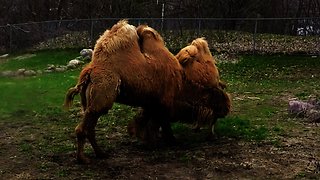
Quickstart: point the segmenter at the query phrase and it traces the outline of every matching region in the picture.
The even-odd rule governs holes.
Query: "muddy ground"
[[[0,151],[1,155],[0,166],[1,179],[122,179],[241,179],[290,179],[294,178],[301,179],[320,179],[320,142],[319,125],[312,123],[307,123],[299,119],[290,119],[296,121],[295,126],[273,140],[264,140],[260,142],[221,137],[210,143],[200,136],[205,136],[206,132],[197,133],[177,134],[178,144],[170,147],[163,145],[153,148],[149,148],[131,138],[122,130],[110,133],[98,129],[99,142],[104,141],[110,144],[103,144],[108,151],[109,157],[104,159],[96,159],[90,147],[86,147],[86,153],[93,160],[87,165],[79,165],[75,160],[75,149],[73,129],[67,127],[62,135],[67,137],[66,141],[71,142],[70,150],[53,149],[49,151],[43,147],[52,147],[48,145],[44,146],[40,143],[56,142],[57,137],[50,137],[49,133],[27,121],[18,123],[10,122],[8,118],[0,123]],[[201,137],[191,143],[187,140],[196,136]]]

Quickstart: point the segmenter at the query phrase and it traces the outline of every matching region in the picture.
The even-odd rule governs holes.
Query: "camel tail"
[[[82,71],[81,71],[78,83],[75,87],[70,88],[67,92],[65,97],[64,106],[63,104],[64,109],[68,110],[72,105],[74,97],[80,93],[80,91],[81,91],[86,89],[88,84],[90,80],[91,67],[89,63]],[[84,97],[81,97],[82,101],[82,106],[85,106],[86,102],[85,101],[84,103],[85,99]]]
[[[70,88],[67,93],[65,97],[64,106],[63,104],[64,109],[68,110],[72,105],[74,97],[78,94],[79,94],[80,90],[81,89],[77,87],[79,86],[75,86],[75,87]]]

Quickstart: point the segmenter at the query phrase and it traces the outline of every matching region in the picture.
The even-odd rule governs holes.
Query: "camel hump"
[[[131,46],[138,41],[138,37],[136,29],[136,27],[132,25],[128,24],[128,20],[120,20],[119,22],[112,26],[111,30],[106,30],[100,37],[97,41],[95,46],[95,50],[94,54],[99,53],[97,54],[104,53],[109,54],[117,52],[119,50],[127,48]]]

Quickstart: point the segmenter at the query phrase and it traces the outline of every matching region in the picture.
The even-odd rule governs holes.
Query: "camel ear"
[[[159,37],[156,31],[153,29],[149,27],[147,27],[146,29],[145,27],[145,32],[151,34],[152,35],[154,39],[158,40],[159,38]]]
[[[195,46],[191,45],[189,46],[188,46],[182,49],[176,56],[176,57],[178,60],[180,64],[186,64],[184,63],[189,62],[198,54],[198,50]]]
[[[144,29],[148,27],[146,24],[141,24],[143,25],[139,25],[136,29],[138,36],[141,36]]]
[[[139,25],[136,29],[137,33],[139,37],[147,37],[149,35],[150,37],[150,34],[153,38],[158,40],[159,38],[159,36],[157,32],[152,28],[146,25]]]

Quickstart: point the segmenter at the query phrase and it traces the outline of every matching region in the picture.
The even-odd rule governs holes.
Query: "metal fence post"
[[[198,19],[198,36],[200,36],[201,32],[201,19]]]
[[[89,46],[92,46],[93,48],[93,30],[94,26],[93,21],[91,18],[91,22],[90,33],[90,39]]]
[[[258,23],[258,19],[255,19],[255,24],[253,38],[253,54],[255,54],[256,50],[256,39],[257,29]]]
[[[9,51],[10,53],[13,52],[12,38],[12,26],[10,24],[6,25],[9,27]]]

